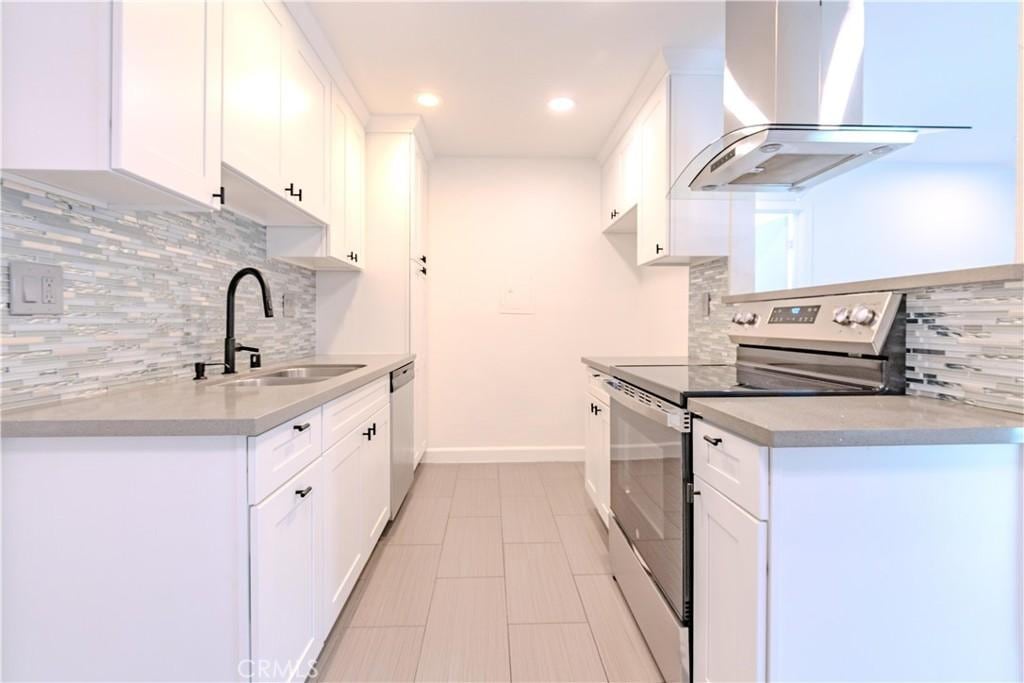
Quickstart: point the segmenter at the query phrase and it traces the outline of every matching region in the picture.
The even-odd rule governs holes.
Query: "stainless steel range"
[[[614,367],[607,385],[611,399],[611,506],[614,522],[609,528],[613,572],[666,681],[690,681],[692,590],[692,420],[701,418],[687,409],[688,398],[719,396],[851,395],[904,392],[905,324],[902,295],[889,292],[748,303],[734,317],[729,338],[738,343],[736,363]]]

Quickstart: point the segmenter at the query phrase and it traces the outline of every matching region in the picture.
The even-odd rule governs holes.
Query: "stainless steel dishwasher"
[[[414,475],[415,461],[413,428],[414,422],[414,399],[413,395],[414,363],[410,363],[393,371],[390,376],[391,446],[391,519],[395,518],[412,483]]]

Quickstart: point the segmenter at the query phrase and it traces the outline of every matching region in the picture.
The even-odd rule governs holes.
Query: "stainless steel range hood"
[[[920,134],[966,127],[901,125],[867,125],[862,123],[862,70],[864,39],[864,0],[832,1],[820,4],[798,0],[761,1],[730,0],[726,2],[726,59],[724,75],[725,135],[698,154],[676,179],[669,194],[671,198],[700,198],[700,193],[800,191],[913,143]]]

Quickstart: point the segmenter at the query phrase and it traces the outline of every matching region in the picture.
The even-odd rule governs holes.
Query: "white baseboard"
[[[572,462],[584,460],[584,446],[525,446],[523,447],[467,447],[445,448],[428,448],[423,457],[424,463],[480,463],[503,462]]]

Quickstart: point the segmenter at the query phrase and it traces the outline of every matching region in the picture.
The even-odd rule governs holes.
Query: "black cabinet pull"
[[[592,402],[590,405],[590,413],[592,414],[596,414],[594,413],[595,409],[595,406]]]
[[[303,198],[303,190],[300,188],[296,194],[294,196],[299,200],[297,201],[301,202]]]
[[[427,269],[426,267],[422,267],[421,266],[420,271],[423,275],[427,275]]]
[[[660,244],[656,244],[656,254],[660,253],[665,250],[664,249]]]
[[[702,439],[713,446],[719,446],[722,442],[722,438],[714,437],[710,437],[705,434]]]
[[[363,432],[362,435],[368,439],[366,440],[372,440],[373,437],[375,432],[374,432],[372,428],[368,428],[367,431]]]
[[[426,255],[421,255],[420,259],[419,260],[424,264],[428,263],[427,262],[427,258]]]
[[[610,215],[612,219],[616,218],[619,214],[618,210],[612,210]]]
[[[225,188],[221,185],[219,193],[212,193],[212,197],[220,200],[219,204],[224,205],[225,201]]]
[[[373,436],[377,436],[377,426],[375,422],[371,424],[370,430]]]
[[[350,252],[348,255],[348,259],[353,262],[358,262],[358,254],[354,252]]]
[[[312,486],[308,486],[304,489],[294,491],[300,498],[304,498],[309,495],[312,491]]]
[[[599,415],[602,411],[602,408],[598,406],[595,405],[594,411],[595,409],[595,415]]]
[[[299,432],[303,432],[310,428],[311,424],[307,422],[308,423],[306,423],[302,425],[293,425],[294,430]]]
[[[289,186],[285,187],[284,190],[286,192],[291,196],[295,196],[294,185],[294,183],[290,183]]]

